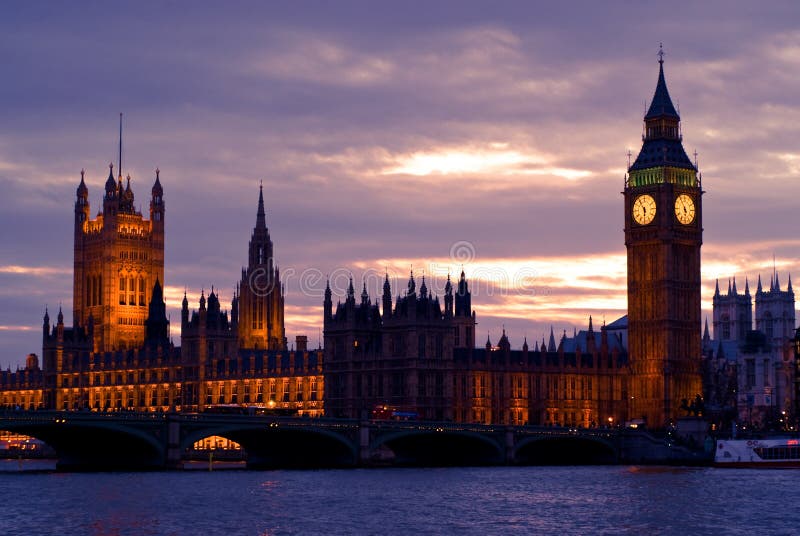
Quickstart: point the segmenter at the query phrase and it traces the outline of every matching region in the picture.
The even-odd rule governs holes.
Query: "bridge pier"
[[[371,452],[370,451],[370,426],[368,421],[361,421],[358,430],[359,434],[358,438],[358,454],[357,465],[369,465]]]
[[[182,453],[180,446],[180,422],[171,415],[167,419],[166,448],[164,460],[166,469],[183,469]]]
[[[516,461],[514,456],[515,448],[515,436],[514,431],[512,427],[506,427],[504,436],[505,440],[505,465],[514,465]]]

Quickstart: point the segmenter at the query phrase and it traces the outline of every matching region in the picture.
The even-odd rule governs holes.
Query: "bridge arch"
[[[287,426],[274,422],[265,422],[261,424],[224,424],[201,427],[192,430],[181,439],[180,448],[183,453],[196,442],[210,436],[220,436],[239,443],[246,454],[248,468],[298,468],[345,467],[357,465],[359,451],[353,441],[339,433],[317,427],[295,426]]]
[[[374,462],[390,462],[394,465],[429,466],[458,466],[503,464],[505,457],[505,449],[503,444],[496,439],[486,435],[466,430],[449,430],[445,428],[433,428],[429,429],[412,429],[390,432],[374,437],[369,446],[370,459]]]
[[[514,445],[513,460],[520,465],[593,465],[614,464],[617,459],[617,449],[614,444],[606,439],[582,435],[559,435],[561,436],[537,437],[528,437],[520,440]]]
[[[56,417],[49,422],[41,422],[7,421],[0,424],[1,429],[30,436],[43,441],[55,451],[57,462],[56,469],[73,471],[92,470],[155,469],[164,466],[165,457],[164,448],[159,440],[151,431],[143,430],[113,422],[100,421],[88,422],[80,420],[74,421],[68,417]]]

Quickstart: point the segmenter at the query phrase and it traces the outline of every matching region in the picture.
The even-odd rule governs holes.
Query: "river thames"
[[[0,463],[0,534],[178,535],[407,534],[797,534],[800,529],[798,471],[620,466],[322,470],[314,471],[248,471],[232,470],[93,474],[19,470],[19,461],[4,461]],[[37,468],[43,462],[23,462],[23,469]]]

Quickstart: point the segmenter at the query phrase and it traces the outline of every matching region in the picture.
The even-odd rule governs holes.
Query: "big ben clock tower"
[[[682,145],[679,116],[668,93],[663,70],[663,52],[659,50],[659,76],[653,100],[644,118],[645,127],[641,152],[628,170],[624,192],[625,220],[625,242],[627,251],[629,352],[632,375],[629,393],[631,418],[645,417],[650,427],[659,427],[682,414],[680,407],[683,399],[690,401],[702,390],[699,366],[701,351],[700,252],[702,241],[701,181],[696,167],[688,158]]]

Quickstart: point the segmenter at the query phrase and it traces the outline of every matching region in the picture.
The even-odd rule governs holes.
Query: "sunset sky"
[[[396,294],[405,288],[410,268],[440,295],[449,270],[455,277],[463,266],[472,287],[481,345],[489,331],[495,343],[504,324],[514,348],[541,338],[552,326],[557,333],[617,319],[626,309],[622,190],[629,149],[635,156],[641,146],[642,118],[657,81],[659,42],[664,42],[666,83],[681,114],[685,151],[697,154],[704,187],[703,306],[707,315],[716,277],[725,288],[729,277],[770,280],[774,262],[784,287],[789,273],[800,273],[798,219],[800,164],[800,8],[797,3],[664,2],[365,2],[90,3],[4,2],[0,7],[0,226],[0,367],[16,367],[28,352],[41,353],[41,322],[46,304],[53,317],[60,303],[71,326],[73,206],[81,168],[85,168],[92,214],[98,211],[110,160],[116,163],[118,114],[124,112],[123,174],[130,174],[137,204],[146,214],[156,166],[160,168],[166,206],[166,289],[175,345],[180,344],[179,303],[185,288],[194,308],[202,288],[215,287],[229,306],[255,221],[259,182],[263,181],[267,221],[286,284],[287,337],[305,333],[317,345],[325,277],[331,275],[334,294],[342,295],[350,273],[374,295],[387,268]]]

